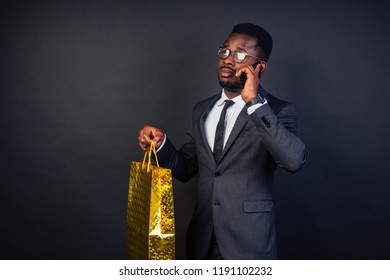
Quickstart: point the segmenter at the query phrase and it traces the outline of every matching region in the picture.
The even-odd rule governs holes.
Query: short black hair
[[[244,34],[257,38],[257,45],[260,49],[261,54],[261,58],[265,60],[267,62],[269,58],[272,50],[273,45],[273,41],[271,35],[263,28],[257,25],[249,23],[239,23],[233,27],[232,33]]]

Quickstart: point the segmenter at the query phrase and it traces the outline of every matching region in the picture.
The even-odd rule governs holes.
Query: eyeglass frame
[[[218,47],[218,56],[219,58],[224,60],[228,58],[231,54],[234,62],[238,63],[242,63],[246,58],[248,56],[256,59],[263,63],[265,62],[264,60],[258,57],[248,54],[246,51],[238,49],[238,50],[233,51],[229,48],[227,47],[222,46]],[[245,55],[244,59],[240,61],[236,61],[234,58],[234,54],[237,52],[241,52],[239,53],[245,54]],[[222,49],[226,49],[230,52],[229,53],[225,58],[222,58],[219,54]]]

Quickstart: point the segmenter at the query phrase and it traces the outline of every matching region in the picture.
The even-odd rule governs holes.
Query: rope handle
[[[147,151],[145,152],[142,167],[146,166],[145,165],[145,163],[147,167],[147,171],[149,174],[150,170],[151,162],[152,151],[154,154],[157,166],[159,167],[159,164],[155,147],[154,141],[152,140],[151,142],[149,151]],[[148,160],[147,165],[146,162],[146,158],[148,158]]]

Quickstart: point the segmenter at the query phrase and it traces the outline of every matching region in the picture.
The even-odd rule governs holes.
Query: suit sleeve
[[[182,182],[185,182],[191,179],[198,171],[198,165],[192,133],[190,128],[185,137],[185,141],[182,147],[178,151],[175,147],[171,141],[167,138],[165,143],[161,150],[158,153],[158,158],[161,166],[171,169],[173,177]]]
[[[264,142],[269,152],[272,156],[279,167],[288,172],[294,173],[302,168],[306,161],[307,153],[306,147],[302,140],[298,137],[296,110],[292,104],[286,103],[278,112],[276,116],[269,105],[270,104],[265,104],[250,115],[251,118],[255,124],[257,129],[261,134]]]

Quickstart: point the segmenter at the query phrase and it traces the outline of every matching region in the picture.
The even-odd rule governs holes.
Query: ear
[[[264,72],[266,70],[267,66],[267,62],[263,61],[261,61],[260,64],[260,72]]]

